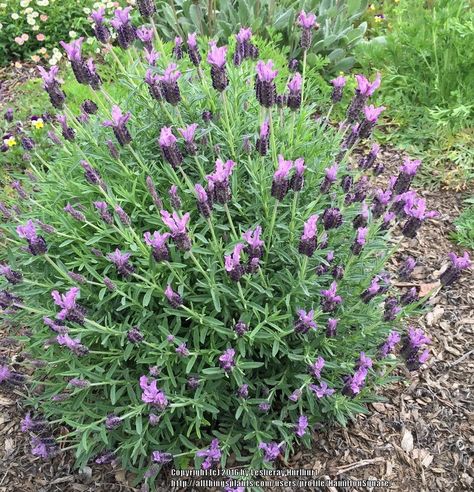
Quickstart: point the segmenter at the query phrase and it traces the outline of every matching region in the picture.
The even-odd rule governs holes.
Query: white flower
[[[90,45],[94,43],[95,42],[95,38],[91,37],[89,37],[86,39],[86,43]]]
[[[1,24],[0,22],[0,30],[2,30],[3,26],[2,22]]]
[[[69,36],[69,37],[73,39],[77,37],[77,33],[74,31],[72,30],[68,32]]]
[[[29,7],[27,6],[29,5],[31,0],[21,0],[20,2],[20,6],[23,8]]]
[[[49,4],[49,0],[37,0],[36,4],[39,6],[48,6]]]
[[[84,14],[89,15],[91,13],[91,9],[86,7],[87,8],[83,8],[83,10]]]
[[[0,5],[0,9],[1,8],[3,9],[7,7],[7,4],[5,3],[1,3]]]
[[[27,17],[27,23],[32,26],[34,26],[36,23],[35,19],[31,17]]]
[[[31,17],[35,18],[39,16],[39,13],[36,11],[34,11],[31,13]]]
[[[12,15],[11,13],[11,17],[14,21],[15,20],[19,19],[19,15],[17,13],[13,13]]]
[[[32,31],[38,31],[40,29],[39,25],[35,24],[37,25],[35,25],[32,27]]]
[[[33,12],[33,8],[29,7],[25,9],[24,13],[29,15],[30,14]]]

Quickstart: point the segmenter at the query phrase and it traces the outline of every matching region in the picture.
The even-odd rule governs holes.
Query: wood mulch
[[[387,401],[370,405],[371,415],[359,417],[347,427],[315,431],[313,449],[299,451],[288,464],[293,468],[312,468],[320,478],[347,480],[377,479],[391,481],[391,490],[408,491],[474,491],[474,405],[472,395],[474,379],[474,283],[471,273],[465,273],[460,281],[436,294],[429,302],[431,309],[413,323],[423,328],[432,339],[432,357],[425,366],[417,372],[409,373],[401,366],[397,372],[403,379],[380,393]],[[19,396],[0,390],[0,492],[94,492],[103,491],[114,492],[139,491],[132,484],[134,478],[116,466],[87,467],[80,472],[73,469],[73,458],[66,452],[47,463],[31,455],[28,436],[20,432],[20,421],[25,412]],[[403,257],[410,255],[418,260],[411,284],[394,281],[400,287],[419,286],[425,293],[436,287],[439,274],[448,266],[447,253],[452,250],[461,251],[448,240],[455,219],[459,214],[462,195],[447,191],[422,191],[418,193],[427,200],[430,209],[439,210],[441,216],[424,224],[416,239],[401,241],[400,251],[392,261],[391,268],[394,273]],[[21,349],[8,336],[5,328],[0,341],[0,357],[21,357]],[[401,154],[386,147],[380,157],[386,164],[385,177],[395,173],[401,161]],[[369,487],[284,488],[280,490],[327,490],[333,492],[373,490]],[[164,485],[161,490],[173,490]]]

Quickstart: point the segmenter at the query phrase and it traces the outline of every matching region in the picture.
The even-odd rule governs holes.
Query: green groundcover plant
[[[46,158],[28,130],[15,127],[3,140],[2,152],[7,156],[15,139],[30,156],[28,173],[11,185],[19,198],[0,203],[3,218],[0,304],[4,319],[19,330],[27,351],[24,362],[0,361],[0,385],[27,393],[32,408],[21,424],[31,436],[32,453],[46,459],[73,447],[79,467],[92,460],[101,465],[119,459],[123,467],[135,471],[147,490],[162,467],[225,467],[229,459],[254,468],[269,467],[290,456],[300,444],[309,446],[314,425],[335,422],[345,425],[354,414],[367,412],[366,403],[377,400],[376,389],[392,381],[397,351],[413,371],[427,360],[429,339],[421,330],[402,322],[422,305],[415,287],[397,294],[384,267],[393,249],[389,244],[390,230],[399,222],[405,236],[414,238],[423,222],[434,215],[409,187],[420,163],[407,159],[384,189],[372,188],[370,176],[383,173],[383,164],[377,161],[378,146],[374,143],[358,162],[349,159],[354,148],[368,142],[382,108],[368,103],[381,80],[356,76],[356,88],[342,124],[334,129],[325,117],[315,117],[316,105],[310,101],[306,59],[316,21],[314,14],[299,14],[302,59],[290,62],[242,28],[226,47],[193,36],[166,46],[155,32],[152,1],[137,2],[145,25],[137,29],[130,21],[130,9],[117,9],[110,25],[102,11],[93,13],[97,40],[107,46],[113,27],[119,47],[109,48],[103,66],[81,56],[81,40],[62,44],[78,82],[90,91],[78,114],[72,112],[58,79],[58,68],[41,69],[44,87],[57,114],[46,123],[52,144]],[[449,285],[470,265],[469,257],[451,254],[452,265],[441,276],[442,285]],[[127,97],[115,101],[100,76],[105,64],[116,74],[111,84],[127,87]],[[328,111],[342,99],[346,78],[335,78]],[[408,278],[415,265],[414,258],[406,258],[401,273]],[[53,431],[59,422],[69,430],[59,435]],[[121,62],[116,51],[123,50],[130,63]],[[228,492],[245,489],[228,485]]]

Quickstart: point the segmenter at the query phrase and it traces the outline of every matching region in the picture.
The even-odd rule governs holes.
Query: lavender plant
[[[90,99],[83,104],[87,119],[73,113],[56,80],[56,71],[42,74],[53,105],[60,111],[50,125],[57,144],[54,157],[46,161],[37,147],[31,147],[31,175],[16,187],[20,199],[2,205],[5,252],[0,272],[4,280],[0,294],[0,307],[12,326],[21,326],[33,371],[0,365],[0,384],[28,392],[32,410],[23,428],[32,435],[32,453],[46,458],[73,447],[80,466],[93,459],[98,465],[116,460],[149,482],[162,466],[224,467],[232,452],[237,461],[254,467],[269,466],[283,455],[287,459],[299,444],[310,445],[312,427],[335,421],[343,424],[377,398],[376,389],[390,381],[398,345],[411,371],[427,360],[428,336],[402,322],[423,303],[416,291],[398,295],[384,267],[394,248],[387,243],[398,222],[407,237],[415,236],[423,222],[434,215],[409,187],[419,162],[406,161],[384,190],[374,189],[369,176],[380,173],[375,145],[359,165],[350,157],[355,147],[368,143],[380,109],[367,104],[380,79],[373,83],[361,76],[346,120],[334,129],[325,118],[314,119],[315,106],[305,72],[306,48],[303,55],[302,72],[290,76],[287,65],[258,57],[260,42],[245,31],[223,48],[191,35],[187,41],[163,43],[155,31],[149,2],[137,2],[151,35],[135,37],[128,10],[118,12],[110,23],[102,15],[95,29],[99,41],[109,43],[109,24],[118,31],[117,41],[133,62],[125,67],[113,48],[105,62],[117,72],[112,83],[128,87],[129,98],[116,102],[99,76],[102,67],[82,58],[80,40],[65,46],[79,82],[90,86]],[[449,286],[469,264],[469,257],[455,258],[442,283]],[[306,40],[314,19],[302,13],[302,36]],[[53,437],[54,423],[63,423],[70,432]],[[344,82],[339,77],[333,102],[338,105]],[[403,275],[409,276],[414,266],[412,258],[405,265]]]

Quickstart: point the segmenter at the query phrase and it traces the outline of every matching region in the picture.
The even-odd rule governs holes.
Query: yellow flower
[[[12,147],[16,145],[17,143],[14,137],[12,136],[3,142],[7,145],[7,146],[11,148]]]
[[[32,120],[32,124],[35,129],[42,129],[44,127],[44,123],[42,119],[43,118],[39,118],[33,121]]]
[[[370,4],[369,9],[369,10],[374,11],[375,11],[376,8],[374,4]]]

